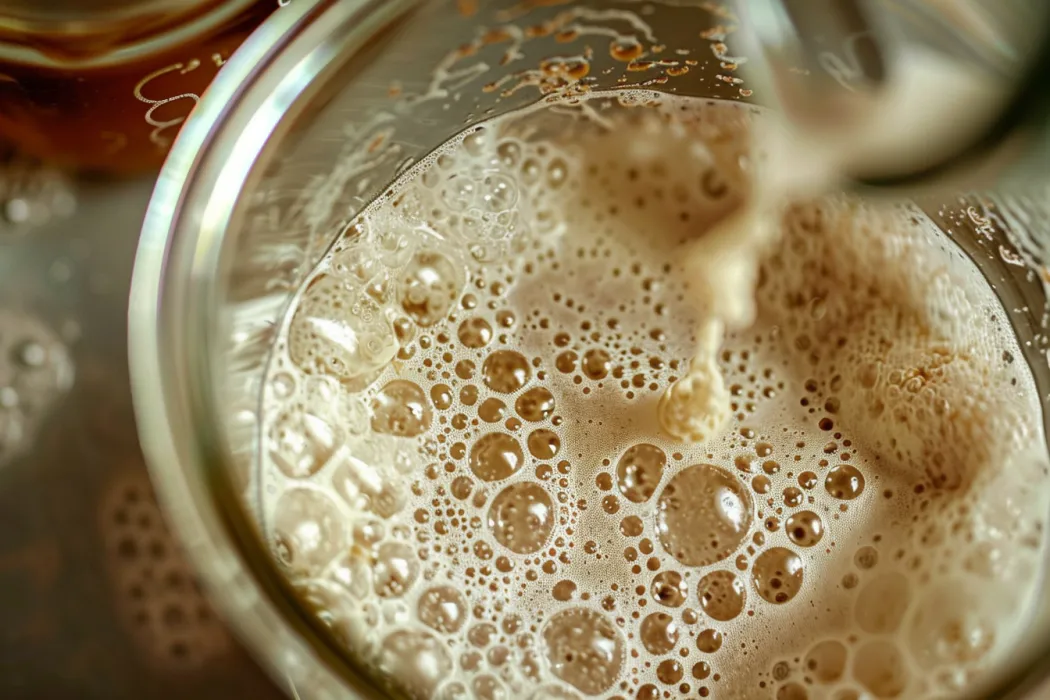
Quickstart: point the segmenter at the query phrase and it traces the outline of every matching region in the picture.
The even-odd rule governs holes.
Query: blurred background
[[[126,312],[132,264],[141,223],[159,167],[181,124],[224,61],[264,18],[288,0],[68,0],[0,0],[0,698],[94,699],[283,697],[231,636],[203,598],[191,570],[165,526],[153,494],[137,440],[127,371]]]

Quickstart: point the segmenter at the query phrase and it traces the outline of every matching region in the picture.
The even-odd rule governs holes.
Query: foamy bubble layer
[[[761,114],[736,105],[627,92],[592,96],[584,109],[535,107],[471,130],[413,169],[359,216],[301,288],[280,330],[265,388],[264,448],[254,479],[274,556],[309,606],[348,651],[415,698],[725,697],[729,698],[906,697],[947,694],[970,683],[1011,649],[1032,604],[1042,554],[1048,459],[1034,384],[996,298],[977,271],[921,213],[906,206],[876,207],[837,197],[794,204],[779,220],[770,252],[754,271],[755,299],[717,301],[719,313],[754,316],[753,326],[716,329],[705,382],[694,383],[668,425],[667,388],[683,377],[705,333],[696,298],[712,298],[711,279],[678,269],[710,229],[749,197],[750,132]]]

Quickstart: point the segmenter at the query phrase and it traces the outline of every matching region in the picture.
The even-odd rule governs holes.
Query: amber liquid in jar
[[[181,126],[225,61],[264,19],[287,0],[258,0],[244,3],[240,12],[221,11],[222,3],[208,3],[196,13],[174,17],[167,23],[162,17],[124,27],[108,25],[104,36],[49,34],[30,36],[0,36],[0,141],[10,142],[17,151],[64,167],[105,173],[130,174],[156,169],[162,163]]]

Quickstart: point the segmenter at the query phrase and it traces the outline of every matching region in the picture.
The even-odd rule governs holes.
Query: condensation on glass
[[[141,3],[104,0],[41,2],[34,0],[0,0],[0,137],[24,153],[65,167],[94,171],[131,173],[159,167],[180,127],[222,65],[263,19],[288,0],[147,0]]]

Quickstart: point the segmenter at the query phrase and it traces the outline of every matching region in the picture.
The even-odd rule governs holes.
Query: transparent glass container
[[[520,2],[296,0],[238,51],[180,134],[159,181],[145,224],[132,291],[130,352],[139,425],[160,498],[214,596],[244,640],[296,698],[385,697],[387,692],[349,659],[319,621],[301,606],[274,563],[253,519],[254,503],[245,493],[259,446],[260,387],[278,321],[302,280],[351,219],[410,165],[466,127],[543,99],[544,91],[635,87],[742,102],[757,99],[738,64],[730,11],[711,3],[655,2],[572,3],[566,0],[524,0]],[[1046,198],[1021,201],[966,196],[918,203],[978,264],[1005,303],[1045,401],[1050,399],[1050,377],[1046,357],[1046,258],[1039,242],[1049,240]],[[1050,594],[1041,604],[1009,667],[976,694],[986,697],[1018,697],[1045,672],[1039,661],[1049,651]],[[609,25],[663,48],[655,61],[635,61],[610,46]],[[590,71],[583,81],[543,71],[551,57],[590,55]],[[536,85],[509,91],[507,83],[531,68],[541,78]]]
[[[110,173],[131,173],[159,168],[180,127],[224,62],[265,17],[278,7],[278,0],[150,0],[132,3],[103,0],[88,2],[44,2],[5,0],[0,3],[0,138],[14,145],[20,152],[65,167]]]

